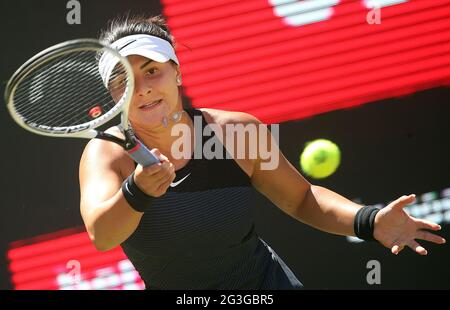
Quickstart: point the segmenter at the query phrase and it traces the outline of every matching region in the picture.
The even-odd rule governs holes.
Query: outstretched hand
[[[407,205],[415,201],[415,195],[413,195],[403,196],[394,201],[378,212],[375,218],[374,233],[374,238],[391,250],[392,254],[398,254],[406,246],[421,255],[427,255],[427,250],[420,245],[415,239],[419,239],[428,241],[439,244],[446,243],[445,239],[426,230],[437,231],[441,229],[440,225],[429,221],[415,218],[407,214],[403,209]]]

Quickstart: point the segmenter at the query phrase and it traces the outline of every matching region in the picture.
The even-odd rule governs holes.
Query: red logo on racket
[[[102,114],[102,110],[100,106],[95,106],[97,107],[93,107],[89,112],[89,116],[92,118],[97,118]]]

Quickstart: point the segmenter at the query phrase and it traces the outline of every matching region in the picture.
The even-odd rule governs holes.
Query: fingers
[[[175,178],[176,177],[174,165],[172,163],[168,162],[163,162],[161,166],[161,170],[152,176],[154,178],[155,194],[159,196],[163,195],[166,191],[170,184]]]
[[[157,174],[162,172],[161,171],[167,168],[171,165],[173,166],[169,161],[167,157],[161,153],[160,152],[159,150],[155,148],[156,149],[152,149],[152,153],[160,160],[160,163],[155,164],[145,167],[143,167],[143,172],[148,176],[153,176],[157,177]]]
[[[165,179],[161,179],[158,184],[160,184],[161,185],[157,186],[156,195],[159,196],[160,196],[166,193],[167,190],[170,185],[176,177],[176,174],[174,173],[170,173],[163,178]]]
[[[162,162],[169,162],[168,158],[159,151],[159,149],[155,148],[150,151]]]
[[[176,177],[176,176],[177,175],[173,174],[169,176],[169,178],[158,187],[158,191],[165,193],[167,189]]]
[[[405,194],[393,202],[391,203],[394,209],[395,208],[402,208],[411,203],[415,201],[415,194],[411,194],[407,196]]]
[[[410,248],[417,253],[421,255],[427,255],[427,253],[426,249],[421,246],[420,244],[413,240],[410,240],[406,245]],[[401,251],[404,249],[404,245],[396,244],[391,248],[391,252],[396,255]]]
[[[403,250],[403,246],[398,245],[400,244],[396,244],[391,248],[391,252],[396,255],[400,253],[399,252]]]
[[[160,185],[163,183],[165,183],[170,179],[173,177],[175,177],[175,173],[174,166],[172,163],[168,163],[166,162],[162,164],[161,170],[154,175],[155,180],[155,184],[156,183]]]
[[[175,179],[175,166],[169,161],[167,157],[160,153],[159,149],[152,149],[152,153],[159,158],[161,162],[145,167],[138,165],[135,171],[135,181],[138,186],[147,194],[154,197],[159,197],[166,193],[167,189],[172,181]]]
[[[427,255],[427,250],[420,245],[420,244],[413,240],[412,240],[408,242],[407,246],[417,253],[421,255]]]
[[[435,243],[440,244],[442,244],[446,242],[447,241],[443,238],[439,236],[434,234],[427,231],[422,231],[420,229],[417,233],[417,234],[415,239],[419,239]]]
[[[146,175],[147,176],[153,176],[160,172],[162,169],[163,168],[162,163],[157,163],[146,167],[142,167],[142,173]]]
[[[154,148],[149,151],[152,152],[155,156],[159,158],[162,154],[159,150],[160,149]]]
[[[396,255],[400,253],[404,248],[405,244],[407,246],[417,253],[421,255],[427,255],[427,250],[414,240],[411,240],[407,242],[398,242],[400,241],[395,242],[393,246],[391,248],[391,252]],[[442,244],[447,243],[445,239],[439,236],[427,231],[420,231],[420,229],[417,233],[415,238],[431,242],[438,244]]]
[[[422,219],[417,219],[415,218],[414,220],[417,225],[419,229],[427,229],[436,231],[441,229],[441,226],[435,223]]]

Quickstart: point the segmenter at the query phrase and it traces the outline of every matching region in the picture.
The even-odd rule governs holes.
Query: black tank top
[[[233,159],[196,159],[192,158],[183,168],[176,171],[175,187],[170,187],[163,196],[155,198],[144,214],[136,230],[121,246],[143,280],[147,289],[300,289],[302,285],[279,257],[255,232],[251,207],[254,191],[248,176]],[[203,129],[207,124],[201,111],[196,109],[187,110],[190,117],[201,116]],[[214,134],[203,138],[203,146]],[[227,152],[223,146],[225,158]]]

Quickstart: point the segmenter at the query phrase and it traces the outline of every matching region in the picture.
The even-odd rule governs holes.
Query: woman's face
[[[177,83],[177,76],[180,76],[178,67],[170,61],[163,63],[156,62],[142,56],[132,55],[127,57],[132,67],[134,73],[135,83],[134,93],[130,104],[129,113],[129,119],[134,125],[148,127],[152,125],[159,126],[163,118],[178,110],[182,109],[182,106]]]

